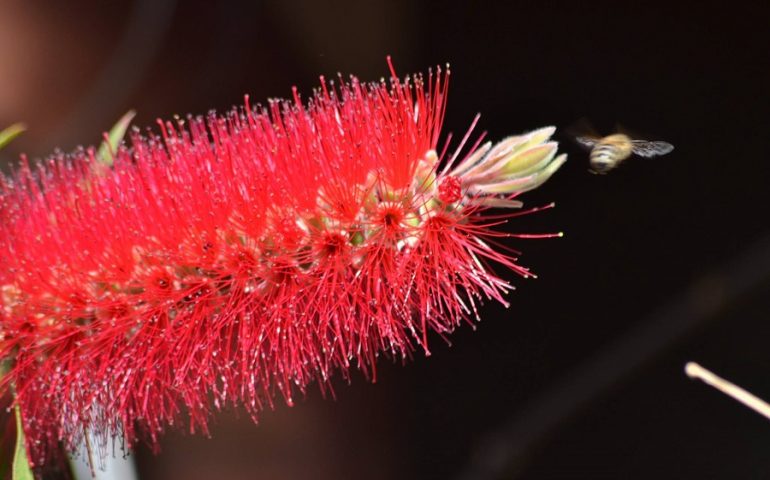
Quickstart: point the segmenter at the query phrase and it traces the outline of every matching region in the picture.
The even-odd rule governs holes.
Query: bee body
[[[601,138],[581,136],[576,138],[579,143],[590,150],[590,165],[592,173],[604,174],[613,169],[633,154],[643,157],[653,157],[667,154],[674,149],[673,145],[666,142],[656,141],[635,140],[624,134],[617,133]]]
[[[597,172],[606,172],[615,167],[621,162],[629,157],[632,153],[632,146],[630,138],[623,134],[615,134],[603,138],[596,142],[590,153],[590,164],[593,170]]]

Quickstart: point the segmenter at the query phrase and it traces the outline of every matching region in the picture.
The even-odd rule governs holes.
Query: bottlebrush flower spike
[[[501,302],[510,285],[490,271],[489,261],[529,277],[506,249],[494,249],[496,238],[512,236],[495,230],[502,216],[483,218],[487,207],[520,207],[516,196],[543,183],[566,159],[549,140],[553,127],[464,150],[470,130],[453,156],[436,150],[444,116],[449,72],[435,74],[366,84],[353,77],[337,87],[325,80],[305,107],[295,90],[293,101],[271,101],[265,106],[237,108],[225,116],[189,117],[186,121],[160,122],[160,135],[132,133],[132,149],[121,147],[115,154],[112,169],[98,168],[93,148],[55,157],[33,168],[25,161],[12,177],[0,177],[0,323],[2,330],[0,357],[14,364],[2,385],[14,384],[32,459],[38,465],[55,452],[60,441],[72,451],[90,431],[103,441],[121,434],[129,445],[143,437],[156,447],[162,431],[186,418],[191,431],[206,431],[211,409],[241,403],[255,417],[280,394],[289,404],[314,381],[325,391],[334,372],[346,377],[354,366],[374,380],[376,358],[381,351],[406,360],[418,348],[428,353],[428,332],[448,334],[462,322],[478,319],[477,304],[487,298]]]

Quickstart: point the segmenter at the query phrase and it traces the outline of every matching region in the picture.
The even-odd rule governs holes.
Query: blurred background
[[[562,136],[569,161],[546,185],[522,198],[531,206],[556,201],[557,209],[519,219],[508,227],[517,232],[565,231],[564,239],[512,241],[539,280],[510,279],[519,288],[510,296],[511,308],[486,304],[476,331],[464,326],[451,337],[451,348],[435,335],[430,359],[419,355],[407,366],[382,359],[376,385],[355,375],[350,385],[337,378],[334,400],[314,391],[292,408],[280,404],[255,426],[242,411],[217,413],[209,439],[176,431],[165,436],[160,456],[139,445],[135,457],[142,480],[162,479],[501,478],[770,478],[770,422],[683,374],[684,362],[693,359],[770,400],[770,154],[770,28],[770,3],[726,2],[574,2],[423,3],[403,1],[285,2],[148,0],[71,0],[67,2],[2,0],[0,35],[0,126],[25,121],[29,130],[1,152],[4,171],[23,152],[34,158],[99,142],[102,134],[130,107],[139,111],[134,123],[143,127],[173,115],[230,109],[248,92],[253,99],[290,96],[292,84],[308,95],[320,75],[353,74],[370,81],[388,75],[385,57],[390,53],[401,76],[451,62],[452,76],[445,132],[464,133],[477,111],[492,140],[552,123],[562,130],[584,116],[606,135],[618,124],[676,145],[673,153],[660,159],[633,159],[606,177],[588,174],[588,155]]]

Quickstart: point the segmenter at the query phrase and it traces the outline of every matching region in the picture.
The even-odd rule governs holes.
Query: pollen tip
[[[686,363],[685,368],[685,372],[690,378],[694,378],[697,377],[699,372],[701,368],[697,363],[691,361]]]

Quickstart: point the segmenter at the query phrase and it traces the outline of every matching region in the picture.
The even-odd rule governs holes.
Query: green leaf
[[[34,476],[29,465],[26,449],[20,409],[17,404],[14,408],[15,414],[17,432],[17,436],[14,456],[13,460],[12,475],[12,480],[34,480]]]
[[[0,478],[6,479],[9,478],[8,475],[9,468],[11,467],[10,463],[2,461],[4,462],[0,462]],[[0,379],[6,375],[10,368],[9,365],[9,361],[10,360],[6,359],[0,362]],[[5,439],[3,439],[4,444]]]
[[[21,123],[17,123],[8,127],[0,132],[0,149],[4,148],[8,144],[19,135],[26,130],[26,126]]]
[[[117,151],[118,147],[124,136],[132,120],[137,113],[133,110],[128,110],[112,128],[108,134],[108,139],[105,139],[100,146],[97,155],[97,160],[104,165],[111,166],[114,160],[112,154]]]

